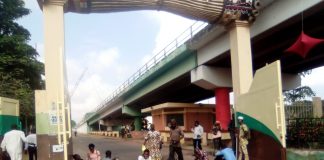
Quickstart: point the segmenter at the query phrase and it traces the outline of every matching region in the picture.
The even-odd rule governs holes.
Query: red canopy
[[[307,35],[302,31],[301,34],[295,43],[287,49],[286,48],[285,52],[289,52],[297,54],[305,58],[311,49],[320,43],[324,41],[324,39],[321,39],[313,38]]]

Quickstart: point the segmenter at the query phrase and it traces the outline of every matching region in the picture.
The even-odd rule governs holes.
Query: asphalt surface
[[[77,137],[73,137],[73,152],[74,154],[78,154],[85,160],[86,160],[86,156],[88,151],[88,144],[92,143],[95,144],[95,148],[101,152],[102,158],[105,154],[105,150],[110,150],[112,153],[112,157],[117,157],[121,160],[137,160],[137,158],[141,153],[141,146],[143,142],[143,140],[126,139],[107,137],[102,136],[84,135],[78,135]],[[193,152],[192,146],[183,146],[183,150],[184,159],[187,160],[192,160],[195,158],[192,156]],[[164,144],[163,148],[162,149],[163,160],[167,160],[169,148],[168,150],[168,144]],[[213,159],[210,153],[209,156],[209,160]]]

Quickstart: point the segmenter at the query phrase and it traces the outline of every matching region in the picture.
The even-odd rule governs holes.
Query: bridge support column
[[[122,114],[127,114],[125,115],[133,116],[134,118],[134,123],[135,129],[136,131],[140,131],[141,129],[141,114],[140,110],[132,108],[133,107],[129,106],[124,105],[122,108]]]
[[[223,88],[216,88],[215,90],[216,108],[215,107],[216,115],[216,120],[221,122],[220,123],[223,131],[224,130],[227,131],[228,129],[228,125],[231,119],[230,106],[229,92],[230,92],[229,88],[225,88],[225,87]]]
[[[135,117],[134,120],[135,131],[140,131],[141,129],[141,117]]]
[[[228,26],[227,26],[229,30],[230,40],[230,49],[231,59],[232,73],[232,77],[234,96],[234,103],[237,104],[237,97],[241,94],[248,92],[249,89],[253,79],[252,60],[251,50],[250,35],[250,30],[249,23],[246,21],[241,21],[237,20],[229,24]]]
[[[38,147],[38,158],[52,160],[62,159],[67,160],[73,152],[72,151],[72,142],[70,124],[70,107],[67,101],[66,85],[65,70],[64,45],[64,1],[57,1],[54,3],[48,2],[43,4],[44,30],[45,73],[46,79],[45,78],[46,90],[35,92],[36,116],[36,124]]]
[[[313,117],[316,118],[321,118],[323,116],[322,101],[320,97],[314,97],[312,98],[313,104]]]

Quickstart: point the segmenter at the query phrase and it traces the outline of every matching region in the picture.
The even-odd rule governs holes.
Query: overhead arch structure
[[[38,0],[41,7],[45,3],[60,4],[64,3],[65,4],[64,8],[65,12],[86,13],[98,13],[121,12],[125,11],[146,10],[158,10],[170,12],[179,15],[189,18],[203,21],[208,22],[213,22],[219,19],[223,11],[224,5],[224,0]]]

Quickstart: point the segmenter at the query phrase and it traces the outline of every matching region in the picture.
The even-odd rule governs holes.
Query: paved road
[[[100,151],[103,156],[105,152],[107,150],[111,150],[112,152],[112,157],[119,157],[120,160],[136,160],[137,158],[141,153],[141,144],[144,142],[141,140],[123,140],[119,138],[114,138],[99,136],[78,135],[77,137],[73,137],[73,147],[74,153],[80,154],[83,159],[86,159],[86,154],[88,151],[88,144],[91,143],[95,144],[96,148]],[[184,147],[183,151],[184,157],[185,160],[191,160],[195,158],[192,155],[193,151],[190,148],[192,147]],[[164,145],[162,150],[163,158],[165,160],[167,159],[168,153],[168,146]],[[208,159],[212,159],[211,155]]]

